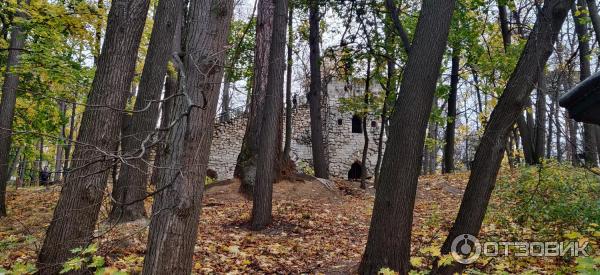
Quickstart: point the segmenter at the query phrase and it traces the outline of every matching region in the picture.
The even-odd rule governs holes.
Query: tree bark
[[[509,17],[507,7],[508,6],[500,4],[501,1],[499,0],[498,8],[499,10],[499,18],[504,49],[505,53],[507,53],[511,44],[511,33],[508,19]]]
[[[43,170],[44,169],[43,164],[44,142],[44,138],[42,137],[40,137],[38,151],[38,162],[37,173],[38,171],[37,177],[37,181],[39,186],[43,185],[42,184],[40,177],[40,174]],[[45,183],[46,190],[48,187],[48,183]]]
[[[290,162],[291,145],[292,131],[292,113],[293,109],[292,102],[292,84],[293,54],[293,43],[294,39],[293,26],[293,5],[289,5],[288,20],[288,27],[287,57],[286,78],[286,107],[285,119],[286,123],[285,128],[285,138],[283,154],[283,158],[284,162]]]
[[[559,113],[560,115],[558,103],[559,93],[559,89],[556,90],[555,97],[554,107],[555,117],[556,127],[555,136],[557,161],[561,164],[562,160],[563,148],[560,140],[562,131],[561,129],[560,120]]]
[[[577,9],[583,10],[586,6],[585,0],[577,0],[577,4],[574,3],[572,7],[572,15],[575,20],[575,31],[577,35],[579,47],[580,81],[587,79],[591,74],[589,55],[591,54],[588,35],[588,28],[585,20],[587,16],[586,16],[585,12],[577,12]],[[597,159],[597,153],[595,143],[593,124],[583,123],[583,152],[586,166],[590,167],[594,167],[598,166]]]
[[[395,67],[395,62],[390,55],[387,60],[387,76],[385,92],[385,97],[382,108],[381,121],[379,136],[379,141],[377,151],[377,159],[375,168],[374,183],[376,189],[377,187],[380,176],[380,170],[383,154],[384,135],[385,131],[385,125],[387,124],[388,102],[391,94],[395,92],[395,84],[393,78],[396,72]],[[392,52],[388,51],[388,55]]]
[[[230,92],[231,80],[228,74],[229,73],[225,73],[224,80],[223,91],[221,99],[221,110],[220,119],[222,122],[226,122],[230,120],[230,103],[231,97]]]
[[[23,149],[22,147],[17,147],[15,152],[14,157],[9,166],[8,173],[8,177],[10,181],[10,179],[14,173],[20,160],[21,153]],[[15,184],[16,186],[16,183]]]
[[[367,124],[368,113],[363,113],[362,124],[364,141],[362,155],[361,164],[361,179],[360,186],[363,190],[367,188],[366,178],[367,180],[367,159],[369,147],[369,138]],[[365,85],[364,98],[365,109],[368,110],[370,92],[371,70],[371,58],[370,55],[368,58]]]
[[[549,0],[544,2],[544,6],[538,15],[536,22],[514,71],[509,79],[504,91],[491,115],[473,162],[473,168],[461,204],[456,220],[441,250],[442,254],[450,253],[452,241],[458,236],[465,234],[478,235],[496,179],[504,153],[507,136],[516,118],[522,111],[526,101],[538,80],[540,74],[553,50],[553,45],[557,38],[570,6],[569,0]],[[438,269],[434,268],[433,273],[442,274],[452,274],[461,271],[464,267],[458,263]]]
[[[546,122],[547,118],[546,109],[546,98],[547,86],[544,74],[544,68],[538,77],[538,84],[536,88],[537,97],[536,102],[536,108],[535,131],[535,163],[539,165],[544,157],[546,137]]]
[[[76,111],[77,103],[73,102],[71,107],[71,111],[69,129],[69,135],[67,140],[65,150],[63,167],[62,172],[63,170],[63,179],[65,179],[70,169],[70,163],[71,149],[73,142],[74,135],[75,129]]]
[[[447,121],[444,152],[444,162],[443,173],[452,173],[455,168],[454,163],[455,139],[456,113],[457,115],[456,105],[459,79],[460,53],[458,49],[454,48],[452,51],[450,94],[448,100],[448,108]]]
[[[110,156],[117,146],[122,120],[122,111],[125,107],[134,73],[135,63],[150,0],[113,0],[109,14],[106,35],[98,62],[98,66],[83,116],[73,156],[72,169],[65,181],[60,197],[38,258],[39,274],[55,274],[61,269],[61,264],[73,256],[70,250],[74,248],[88,245],[93,238],[93,232],[101,205],[110,169],[115,160]]]
[[[567,139],[568,147],[568,151],[569,159],[571,160],[571,164],[574,166],[579,166],[580,162],[578,152],[578,139],[577,134],[578,130],[578,126],[577,122],[576,122],[566,114],[567,125],[568,131],[568,141]]]
[[[63,124],[61,124],[61,128],[59,140],[57,142],[56,147],[55,162],[55,166],[54,181],[60,181],[62,176],[62,171],[64,159],[64,151],[66,131],[66,126]],[[61,117],[66,116],[66,104],[64,101],[60,101],[58,105]]]
[[[97,2],[97,6],[99,13],[95,23],[93,53],[92,52],[94,65],[96,68],[98,65],[99,57],[101,53],[101,47],[102,35],[104,10],[105,8],[104,0],[98,0]]]
[[[402,46],[407,54],[409,53],[411,48],[411,44],[408,36],[401,22],[399,17],[399,13],[398,9],[394,0],[385,0],[385,4],[386,10],[390,13],[390,17],[394,25],[394,27],[399,37],[402,42]]]
[[[272,217],[272,200],[273,184],[277,177],[277,160],[280,153],[277,146],[275,146],[279,132],[278,121],[279,123],[278,110],[282,110],[283,96],[283,85],[284,79],[283,74],[285,66],[285,45],[287,4],[287,0],[274,1],[273,25],[269,57],[267,86],[265,103],[264,107],[260,137],[256,182],[254,187],[252,217],[251,226],[253,230],[261,230],[271,223]]]
[[[523,150],[525,161],[527,164],[531,165],[535,164],[535,156],[534,158],[535,153],[533,139],[533,135],[530,130],[529,124],[522,112],[517,115],[517,126],[521,138],[521,142]]]
[[[119,223],[133,221],[145,217],[146,213],[143,200],[146,195],[146,188],[149,177],[148,155],[151,149],[147,146],[152,142],[151,137],[155,135],[155,130],[159,114],[159,105],[156,101],[160,99],[169,60],[173,50],[172,43],[177,23],[179,11],[183,5],[182,0],[160,0],[156,9],[154,17],[154,23],[136,100],[133,114],[131,118],[130,125],[124,133],[124,137],[121,141],[122,154],[131,159],[121,165],[118,180],[113,184],[112,196],[114,200],[109,216],[109,220],[114,223]]]
[[[307,96],[309,104],[310,114],[311,139],[313,163],[316,178],[329,178],[329,167],[326,152],[326,145],[324,140],[323,123],[321,104],[322,99],[321,82],[321,64],[320,47],[319,43],[320,39],[320,0],[309,0],[309,41],[310,53],[309,57],[310,61],[310,89]]]
[[[552,157],[552,148],[554,133],[554,124],[558,121],[555,116],[555,100],[554,96],[555,92],[553,90],[551,94],[549,90],[550,105],[549,103],[550,107],[548,115],[548,131],[546,139],[546,158],[549,159]],[[552,89],[556,90],[556,86],[553,86]]]
[[[269,0],[259,0],[258,9],[256,31],[256,43],[254,51],[254,63],[252,92],[250,102],[250,110],[248,118],[248,122],[242,143],[242,147],[237,159],[234,175],[241,180],[240,191],[251,198],[255,182],[257,165],[257,159],[259,152],[259,136],[262,126],[262,112],[264,107],[268,74],[268,64],[270,49],[272,30],[273,9],[274,9],[273,1]]]
[[[19,64],[19,58],[25,43],[25,34],[20,25],[15,25],[12,31],[6,63],[6,69],[4,77],[4,82],[2,88],[2,94],[0,104],[0,217],[7,216],[6,197],[6,187],[10,176],[8,173],[9,154],[12,141],[12,127],[17,95],[17,90],[19,83],[19,75],[13,71]],[[19,11],[15,15],[23,18],[24,14]],[[25,0],[25,5],[28,6],[31,0]]]
[[[191,274],[194,248],[197,237],[206,172],[211,144],[213,124],[218,103],[230,23],[233,11],[233,0],[203,0],[190,2],[185,34],[184,65],[177,61],[180,71],[179,91],[186,95],[177,97],[171,113],[171,120],[178,120],[170,130],[167,136],[167,147],[158,167],[166,167],[159,170],[157,190],[163,190],[156,194],[153,207],[148,239],[148,246],[144,260],[143,274]]]
[[[413,42],[404,74],[399,94],[391,120],[389,132],[390,134],[381,168],[381,176],[377,191],[366,248],[359,269],[359,274],[377,274],[381,268],[387,267],[406,275],[410,269],[410,255],[411,232],[417,184],[424,147],[426,130],[432,107],[435,90],[447,41],[450,24],[455,4],[454,0],[425,0],[423,2]]]
[[[600,17],[598,13],[598,9],[597,4],[595,0],[587,0],[587,5],[593,28],[595,35],[597,39],[600,38]]]

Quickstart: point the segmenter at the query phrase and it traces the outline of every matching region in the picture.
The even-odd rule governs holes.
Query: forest
[[[35,0],[0,0],[0,275],[10,274],[476,274],[600,274],[600,17],[597,0]]]

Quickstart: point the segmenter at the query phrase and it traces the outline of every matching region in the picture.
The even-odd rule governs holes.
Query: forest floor
[[[358,188],[358,183],[338,180],[327,186],[317,181],[287,180],[274,185],[273,225],[262,231],[254,232],[249,230],[247,225],[253,204],[237,193],[239,182],[231,181],[216,184],[206,190],[200,226],[194,253],[193,273],[204,274],[224,273],[241,274],[283,273],[288,274],[308,273],[345,274],[351,273],[356,269],[365,246],[374,199],[373,190],[364,191]],[[39,187],[21,188],[17,190],[9,188],[8,193],[9,217],[0,220],[0,266],[8,269],[17,267],[30,268],[43,241],[45,230],[52,216],[52,211],[61,189],[56,186],[49,190]],[[413,226],[413,257],[411,261],[416,270],[426,271],[435,256],[439,255],[439,249],[457,212],[468,174],[452,174],[420,177]],[[97,231],[99,249],[93,254],[104,258],[104,265],[111,268],[106,270],[120,270],[135,274],[141,270],[149,221],[140,221],[114,227],[100,221]],[[495,263],[496,267],[490,267],[490,261],[481,263],[479,270],[516,271],[526,268],[550,273],[566,263],[553,259],[535,259],[533,263],[517,264]],[[482,228],[482,236],[495,231],[501,231],[492,224]],[[107,216],[108,208],[102,207],[101,221]]]

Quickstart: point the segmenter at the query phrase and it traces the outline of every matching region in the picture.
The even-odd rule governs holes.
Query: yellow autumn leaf
[[[410,264],[415,267],[420,267],[423,263],[423,258],[421,257],[411,257],[410,260]]]

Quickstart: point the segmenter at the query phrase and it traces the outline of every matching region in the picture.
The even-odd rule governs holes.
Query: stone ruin
[[[356,164],[361,165],[363,147],[364,143],[364,135],[362,131],[366,130],[369,136],[369,147],[366,165],[368,176],[373,174],[377,159],[377,152],[381,123],[381,117],[369,115],[367,119],[367,129],[362,129],[362,121],[352,113],[342,112],[340,108],[340,99],[355,96],[359,96],[363,94],[364,85],[348,85],[344,82],[334,80],[329,83],[323,97],[323,106],[324,130],[328,153],[330,176],[341,178],[356,177]],[[215,123],[208,169],[213,170],[219,180],[229,179],[233,177],[236,162],[241,146],[247,123],[247,116],[242,112],[225,121],[219,121]],[[297,106],[293,109],[292,124],[291,157],[300,171],[304,167],[312,167],[312,157],[310,137],[310,115],[308,106],[304,97],[297,95]],[[373,84],[371,90],[373,94],[383,93],[381,85]],[[355,169],[350,174],[353,163]]]

